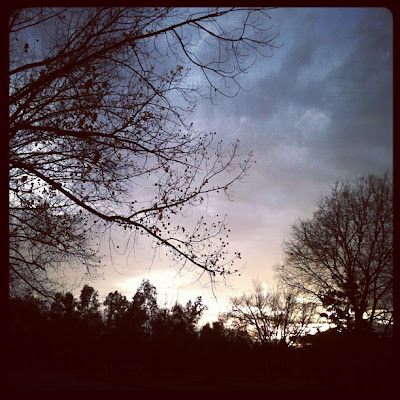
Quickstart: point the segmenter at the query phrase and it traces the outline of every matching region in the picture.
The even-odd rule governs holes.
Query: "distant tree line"
[[[289,320],[293,313],[279,313],[277,307],[268,319],[266,310],[270,307],[264,307],[264,326],[260,327],[261,319],[251,321],[238,323],[237,316],[240,303],[232,298],[231,310],[212,323],[200,327],[198,323],[206,307],[200,297],[183,305],[177,303],[170,308],[158,306],[156,289],[147,279],[143,281],[130,301],[118,291],[110,292],[101,305],[96,290],[85,284],[78,299],[70,293],[57,293],[51,303],[29,293],[22,297],[10,299],[10,365],[13,370],[79,371],[86,376],[107,379],[114,379],[123,376],[138,380],[145,378],[160,380],[171,377],[175,379],[184,376],[198,376],[204,383],[211,384],[219,377],[246,378],[273,382],[289,380],[296,380],[327,385],[352,387],[367,379],[389,379],[390,373],[391,341],[373,333],[361,336],[354,331],[333,329],[313,335],[301,334],[288,340],[288,331],[296,334],[295,327],[300,326],[297,320]],[[252,297],[269,302],[277,300],[275,292],[264,294],[260,285],[256,286]],[[294,299],[286,295],[282,304],[288,309],[293,308]],[[259,340],[260,335],[251,328],[257,325],[266,332],[265,340]],[[281,336],[274,335],[281,327],[283,332]]]

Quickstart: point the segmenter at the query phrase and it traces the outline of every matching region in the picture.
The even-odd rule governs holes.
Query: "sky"
[[[256,163],[244,181],[233,186],[233,202],[223,197],[214,197],[211,206],[213,212],[227,215],[227,222],[231,230],[230,243],[231,250],[240,251],[243,257],[235,267],[240,268],[240,275],[220,284],[212,291],[207,279],[200,280],[197,271],[189,268],[180,271],[167,259],[152,253],[145,242],[140,242],[134,250],[114,257],[113,264],[106,255],[103,277],[89,283],[98,291],[102,300],[109,292],[117,290],[131,299],[143,279],[148,279],[157,288],[159,305],[171,307],[176,301],[184,304],[200,295],[208,308],[200,322],[215,321],[219,313],[227,311],[230,298],[251,290],[253,280],[257,279],[266,284],[274,282],[274,266],[283,261],[282,243],[290,236],[291,225],[301,218],[310,218],[320,197],[328,195],[334,183],[372,173],[393,172],[393,87],[392,15],[386,8],[280,8],[269,11],[273,32],[280,32],[275,44],[282,45],[273,52],[272,57],[259,58],[247,75],[242,77],[241,84],[250,91],[242,91],[234,98],[217,97],[216,104],[200,100],[192,117],[195,128],[206,131],[215,131],[227,145],[237,139],[241,141],[241,151],[244,155],[252,151]]]

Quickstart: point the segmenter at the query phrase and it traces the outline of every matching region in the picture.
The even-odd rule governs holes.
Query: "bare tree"
[[[293,290],[282,288],[269,288],[265,290],[260,282],[253,282],[254,288],[251,293],[242,295],[231,299],[230,306],[230,310],[222,317],[226,323],[231,323],[234,329],[247,332],[256,342],[263,343],[269,343],[274,345],[283,344],[287,346],[293,345],[299,337],[307,333],[311,325],[315,320],[316,303],[305,299],[300,299]]]
[[[128,236],[134,242],[141,234],[154,239],[154,245],[168,250],[173,260],[183,266],[188,262],[214,279],[217,273],[225,276],[233,272],[232,263],[241,254],[227,255],[226,227],[224,217],[209,221],[206,213],[195,220],[184,218],[193,207],[203,211],[212,193],[224,192],[229,198],[231,185],[247,173],[251,165],[251,154],[235,165],[240,149],[237,141],[227,152],[211,133],[197,133],[187,119],[200,96],[214,99],[217,94],[232,96],[240,89],[239,75],[249,69],[259,55],[266,55],[274,46],[274,39],[269,32],[267,9],[228,8],[222,9],[179,9],[157,8],[38,8],[15,9],[9,17],[10,68],[9,104],[10,248],[10,288],[15,291],[26,285],[46,294],[60,281],[60,265],[85,265],[89,275],[95,274],[97,262],[94,241],[107,229],[118,227],[132,233]],[[201,74],[206,79],[207,87],[192,84]]]
[[[371,175],[341,184],[337,183],[333,188],[331,194],[321,199],[311,219],[299,220],[292,228],[291,238],[284,243],[285,258],[284,265],[278,267],[278,273],[287,284],[317,298],[326,309],[325,316],[329,316],[330,320],[338,325],[353,326],[357,329],[365,326],[372,328],[375,321],[383,323],[388,328],[392,322],[393,256],[393,207],[391,178],[386,174],[381,177]]]

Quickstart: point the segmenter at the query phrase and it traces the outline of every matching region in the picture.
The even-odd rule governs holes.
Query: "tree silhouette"
[[[137,311],[141,310],[144,314],[146,319],[150,319],[154,316],[158,309],[157,300],[157,292],[155,286],[150,283],[149,280],[144,279],[132,299],[131,308],[133,311]]]
[[[70,320],[77,315],[77,303],[72,293],[68,293],[64,294],[60,293],[56,293],[53,301],[51,305],[51,314],[53,318],[63,319]]]
[[[103,304],[106,308],[105,309],[106,323],[108,328],[115,327],[123,318],[129,307],[129,302],[119,291],[109,292]]]
[[[231,322],[233,327],[237,330],[247,332],[252,337],[254,341],[264,344],[280,345],[289,346],[295,343],[298,338],[307,332],[311,323],[315,322],[315,314],[316,304],[309,300],[300,300],[295,291],[283,287],[263,289],[261,282],[253,281],[253,291],[231,299],[230,308],[223,316],[224,322]]]
[[[158,311],[157,298],[157,292],[155,287],[149,281],[144,279],[140,285],[119,322],[119,329],[131,346],[134,346],[137,352],[141,352],[144,343],[148,343],[151,339],[152,331],[151,322]]]
[[[178,303],[170,308],[159,308],[157,312],[151,319],[152,343],[153,357],[157,358],[157,364],[152,366],[153,373],[157,376],[165,374],[174,374],[187,373],[194,370],[195,366],[193,362],[197,356],[198,327],[197,326],[198,321],[206,308],[202,303],[201,297],[198,297],[194,302],[190,301],[184,306]]]
[[[227,255],[226,227],[223,215],[213,219],[199,213],[197,220],[183,218],[188,210],[206,202],[211,194],[221,192],[230,195],[230,186],[248,173],[251,163],[249,155],[237,166],[238,142],[228,151],[209,133],[197,133],[187,119],[199,96],[214,98],[216,94],[234,95],[240,87],[239,76],[250,68],[258,54],[265,55],[274,47],[274,39],[269,32],[269,17],[265,8],[186,9],[162,8],[100,8],[36,8],[14,9],[9,17],[10,49],[9,139],[10,161],[10,289],[17,292],[28,286],[43,294],[56,293],[64,282],[60,267],[67,264],[74,269],[85,265],[87,275],[95,275],[99,261],[95,245],[106,229],[128,231],[133,244],[143,235],[152,238],[156,250],[160,245],[180,266],[189,262],[211,277],[232,273],[232,263],[240,254]],[[203,75],[210,91],[189,83],[195,71]],[[230,19],[234,15],[238,24],[231,29]]]
[[[285,258],[284,265],[278,267],[278,273],[286,284],[318,299],[327,311],[323,315],[338,325],[359,330],[372,329],[375,322],[380,322],[379,326],[389,328],[392,323],[393,251],[393,215],[392,184],[387,174],[381,177],[371,175],[360,178],[352,182],[338,183],[333,187],[331,194],[321,200],[311,219],[301,220],[292,227],[291,238],[284,243]]]
[[[92,287],[86,284],[85,284],[81,291],[80,297],[80,301],[78,305],[79,310],[81,314],[97,313],[99,310],[100,304],[98,298],[98,292]]]

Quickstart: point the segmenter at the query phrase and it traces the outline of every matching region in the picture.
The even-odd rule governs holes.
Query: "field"
[[[186,391],[215,392],[257,392],[280,391],[327,391],[328,387],[311,382],[291,381],[277,381],[272,383],[262,379],[253,379],[238,377],[217,377],[211,380],[201,376],[169,377],[165,376],[158,379],[148,377],[139,379],[131,376],[103,376],[99,374],[87,375],[77,371],[62,372],[40,371],[19,371],[10,374],[10,389],[17,392],[24,391],[135,391]]]

